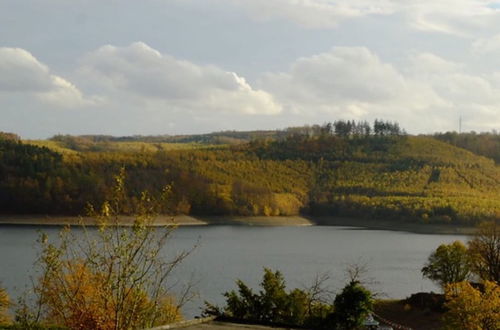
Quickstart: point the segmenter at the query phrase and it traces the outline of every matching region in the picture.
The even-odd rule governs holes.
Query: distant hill
[[[230,144],[239,144],[251,141],[256,139],[275,138],[286,135],[286,131],[272,130],[261,130],[257,131],[223,131],[204,134],[180,135],[166,135],[144,136],[141,135],[116,137],[107,135],[82,135],[78,136],[62,135],[56,135],[49,140],[67,144],[81,143],[94,144],[116,142],[134,142],[157,143],[182,143],[209,144],[213,145]]]
[[[399,127],[397,123],[376,120],[372,128],[367,122],[341,121],[336,121],[332,123],[326,123],[322,125],[308,125],[295,127],[291,127],[281,130],[229,131],[214,132],[205,134],[169,135],[159,135],[145,136],[141,135],[127,136],[121,136],[117,137],[108,135],[81,135],[77,136],[65,135],[56,135],[48,140],[55,142],[60,146],[75,150],[84,151],[91,147],[100,149],[100,152],[110,142],[130,142],[163,143],[198,144],[213,145],[232,145],[245,143],[257,140],[278,140],[297,135],[315,137],[334,133],[338,135],[375,134],[377,130],[389,133],[393,130],[398,133],[404,133]]]
[[[233,138],[239,137],[250,141],[223,145],[190,141],[180,143],[113,140],[109,138],[60,136],[49,141],[22,141],[0,137],[0,213],[83,214],[88,201],[98,206],[111,195],[113,176],[124,166],[127,172],[127,186],[131,197],[127,205],[129,212],[133,212],[139,191],[148,190],[155,196],[167,185],[171,186],[171,197],[162,204],[163,212],[199,215],[324,215],[428,223],[473,224],[482,220],[500,219],[500,167],[492,160],[429,136],[407,136],[397,125],[380,121],[376,128],[365,123],[337,122],[330,125],[305,127],[281,131],[262,131],[257,139],[248,132],[229,134]]]

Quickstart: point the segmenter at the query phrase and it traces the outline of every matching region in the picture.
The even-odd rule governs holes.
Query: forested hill
[[[289,134],[281,138],[265,139],[229,146],[132,142],[117,142],[107,141],[98,148],[67,148],[64,141],[39,141],[25,142],[0,135],[0,212],[4,214],[83,214],[88,202],[98,205],[110,196],[113,177],[124,165],[127,173],[127,185],[130,195],[129,212],[133,212],[139,191],[146,190],[156,194],[169,184],[172,189],[171,197],[163,204],[164,212],[200,215],[294,215],[298,214],[325,215],[420,222],[457,223],[473,223],[486,219],[500,219],[500,168],[492,160],[430,137],[405,136],[397,127],[391,126],[384,130],[365,132],[360,125],[356,131],[346,134],[329,130],[320,134]]]

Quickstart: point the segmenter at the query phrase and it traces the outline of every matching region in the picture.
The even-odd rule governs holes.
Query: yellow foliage
[[[4,289],[0,287],[0,325],[4,324],[9,322],[9,317],[7,314],[7,310],[10,305],[10,302],[9,297]]]
[[[485,281],[483,291],[474,288],[466,281],[447,285],[445,289],[446,307],[448,310],[444,316],[445,326],[448,329],[488,330],[500,329],[500,288],[495,282]]]
[[[292,215],[299,214],[300,209],[303,204],[295,195],[288,193],[277,193],[273,196],[277,208],[279,211],[279,215]]]

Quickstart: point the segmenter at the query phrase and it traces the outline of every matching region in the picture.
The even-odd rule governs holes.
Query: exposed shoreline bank
[[[31,215],[14,215],[10,216],[2,215],[0,218],[0,225],[15,225],[48,226],[63,226],[68,225],[77,226],[83,224],[87,226],[97,226],[97,222],[95,218],[89,217],[67,216],[53,216],[45,215],[47,216]],[[152,225],[155,226],[162,226],[177,225],[181,226],[202,225],[207,225],[207,223],[193,217],[181,215],[182,216],[172,216],[163,215],[156,217]],[[118,220],[118,225],[123,226],[132,226],[135,219],[133,216],[120,216]]]
[[[316,225],[325,226],[349,226],[377,230],[382,230],[399,231],[423,234],[461,235],[469,235],[475,232],[476,228],[472,226],[436,224],[425,224],[391,220],[369,219],[353,218],[335,217],[323,216],[321,217],[312,217],[308,218]]]
[[[174,225],[183,226],[222,225],[255,226],[310,226],[314,225],[325,226],[347,226],[378,230],[404,231],[408,232],[426,234],[444,234],[467,235],[473,233],[476,228],[473,227],[431,224],[408,223],[391,220],[361,219],[357,218],[329,217],[278,216],[272,216],[268,217],[262,216],[245,217],[241,216],[208,216],[196,217],[183,215],[173,216],[161,215],[156,218],[153,224],[155,226],[170,226]],[[97,226],[95,219],[89,217],[61,216],[19,215],[0,215],[0,225],[11,225],[50,226],[79,225],[83,222],[86,226]],[[119,225],[124,226],[132,226],[134,219],[132,216],[121,216],[119,219]]]

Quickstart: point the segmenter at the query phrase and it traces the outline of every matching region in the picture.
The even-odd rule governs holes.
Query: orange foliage
[[[61,268],[62,272],[58,274],[54,272],[47,274],[41,282],[41,293],[44,304],[47,308],[48,318],[52,323],[63,325],[71,329],[84,329],[107,330],[119,328],[134,328],[150,316],[155,307],[145,292],[132,288],[124,290],[126,297],[120,297],[106,278],[106,274],[93,272],[83,262],[66,262]],[[179,320],[181,316],[179,309],[171,298],[167,297],[162,301],[161,315],[157,322],[169,323]]]

